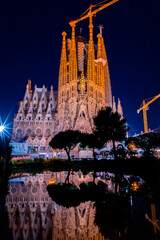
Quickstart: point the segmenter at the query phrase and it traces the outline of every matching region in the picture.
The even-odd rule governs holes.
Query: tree
[[[140,148],[144,150],[144,156],[146,156],[151,157],[149,156],[153,155],[154,149],[155,149],[160,146],[160,134],[158,134],[153,132],[149,132],[151,133],[147,133],[141,134],[137,136],[128,138],[127,142],[126,143],[130,148],[130,145],[134,146],[136,148]]]
[[[93,156],[94,160],[96,159],[95,148],[102,148],[104,144],[103,143],[98,136],[92,133],[91,134],[85,133],[81,133],[80,138],[80,147],[83,148],[87,148],[92,149],[93,153]]]
[[[56,135],[52,139],[49,144],[52,148],[57,149],[64,149],[66,151],[68,158],[69,161],[71,161],[70,155],[70,151],[74,149],[75,146],[79,143],[79,139],[80,133],[79,131],[68,130],[64,132],[60,132]]]
[[[117,158],[115,143],[116,141],[119,142],[125,140],[126,134],[126,133],[128,130],[128,128],[126,126],[126,119],[121,117],[121,115],[116,112],[114,113],[110,107],[108,107],[99,111],[97,116],[93,119],[95,128],[94,131],[99,137],[103,143],[110,141],[112,141],[113,145],[113,151],[115,159]]]

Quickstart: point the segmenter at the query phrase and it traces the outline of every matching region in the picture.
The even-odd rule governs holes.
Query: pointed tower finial
[[[101,37],[102,37],[100,33],[97,35],[98,40],[98,44],[96,45],[98,45],[97,54],[97,59],[102,57],[101,54],[102,56],[102,52],[101,41]]]
[[[114,114],[116,112],[116,108],[115,97],[113,95],[113,99],[112,110]]]
[[[82,28],[80,28],[80,36],[82,32]]]
[[[31,81],[32,80],[28,79],[28,88],[30,94],[31,92]]]
[[[100,31],[101,37],[102,35],[102,29],[104,28],[102,24],[101,24],[98,26]]]
[[[120,100],[118,97],[118,101],[117,112],[122,116],[123,116],[123,112]]]

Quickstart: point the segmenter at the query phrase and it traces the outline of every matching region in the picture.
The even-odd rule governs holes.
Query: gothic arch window
[[[29,136],[30,136],[32,131],[30,128],[28,130],[27,128],[26,135]]]
[[[41,120],[41,117],[39,115],[38,120]]]
[[[30,115],[28,119],[31,120],[31,116]]]
[[[46,136],[50,136],[51,132],[50,129],[46,129]]]
[[[23,117],[19,116],[19,120],[22,120],[22,118]]]
[[[35,131],[37,136],[39,136],[41,133],[41,129],[39,128],[37,128],[36,131]]]
[[[22,139],[22,129],[18,128],[16,132],[16,139],[17,141]]]

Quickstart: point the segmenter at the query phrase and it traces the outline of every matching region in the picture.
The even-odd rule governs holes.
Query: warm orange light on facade
[[[49,185],[54,184],[55,184],[55,182],[54,178],[50,178],[49,183]]]

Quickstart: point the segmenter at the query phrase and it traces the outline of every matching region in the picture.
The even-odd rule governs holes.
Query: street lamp
[[[0,125],[0,132],[1,134],[4,130],[6,128],[2,125]]]

